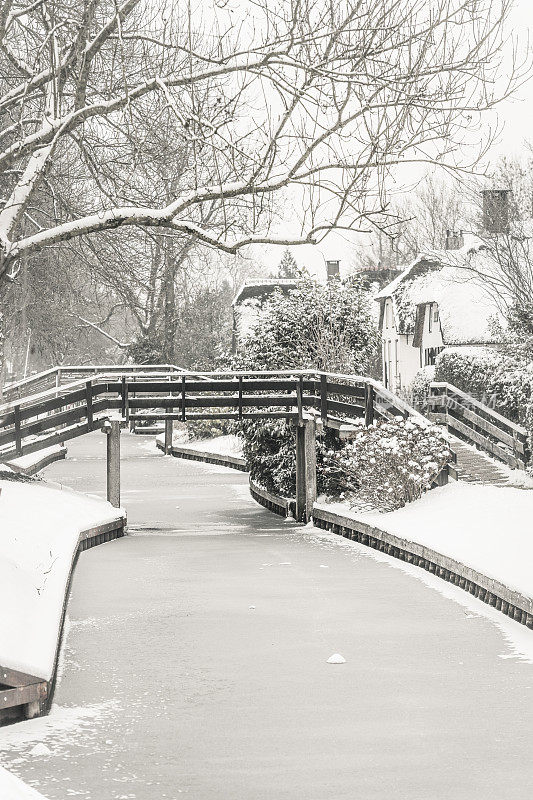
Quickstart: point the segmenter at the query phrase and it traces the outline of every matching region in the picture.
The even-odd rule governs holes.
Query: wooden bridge
[[[165,446],[170,449],[173,420],[188,421],[211,419],[237,420],[282,419],[294,422],[297,434],[297,512],[300,519],[306,519],[316,491],[314,438],[317,426],[337,428],[341,437],[352,424],[363,419],[367,426],[375,420],[412,416],[423,419],[417,411],[370,378],[304,370],[267,372],[189,373],[171,365],[58,368],[7,388],[8,402],[0,407],[0,463],[42,450],[97,429],[103,429],[108,435],[108,499],[117,507],[120,503],[120,427],[134,421],[165,420]]]
[[[397,417],[427,419],[372,378],[307,370],[191,373],[173,365],[89,366],[58,367],[6,387],[4,393],[5,403],[0,406],[0,463],[42,450],[97,429],[103,429],[108,435],[108,499],[117,507],[120,503],[120,426],[143,421],[165,421],[165,450],[170,451],[173,420],[185,422],[210,419],[236,420],[283,419],[295,423],[297,447],[297,512],[300,519],[307,519],[315,490],[313,443],[317,426],[335,428],[341,437],[363,419],[365,424]],[[446,425],[449,431],[514,467],[524,467],[529,458],[527,431],[451,386],[433,383],[430,399],[430,418]],[[460,471],[450,464],[450,475],[455,478],[462,475]]]

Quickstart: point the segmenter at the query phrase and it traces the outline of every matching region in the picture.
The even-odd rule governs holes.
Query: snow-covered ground
[[[67,452],[65,446],[60,444],[58,444],[15,459],[10,459],[8,466],[14,467],[13,471],[19,471],[26,472],[49,456],[55,456],[62,457]]]
[[[237,435],[226,435],[200,440],[187,440],[182,431],[176,431],[172,440],[174,445],[209,453],[221,455],[228,455],[236,457],[243,457],[242,444],[242,440]],[[164,433],[156,437],[161,444],[164,444]]]
[[[122,514],[107,502],[39,482],[24,483],[0,480],[0,607],[4,610],[0,617],[0,664],[46,679],[51,678],[65,591],[73,557],[76,552],[80,531],[115,520]]]
[[[4,800],[45,800],[44,796],[23,782],[17,777],[0,766],[0,797]]]
[[[178,442],[188,448],[210,453],[222,455],[230,455],[236,457],[243,457],[242,441],[237,435],[226,435],[209,439],[184,442]]]
[[[318,503],[321,507],[346,516],[350,516],[397,536],[431,548],[466,565],[514,590],[533,597],[533,538],[531,534],[533,514],[533,492],[512,487],[480,485],[457,481],[428,492],[421,499],[391,513],[356,513],[344,504]]]

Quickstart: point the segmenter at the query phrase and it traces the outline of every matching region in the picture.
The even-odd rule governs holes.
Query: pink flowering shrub
[[[384,511],[393,511],[418,498],[427,490],[440,471],[451,460],[451,453],[444,435],[438,427],[411,419],[399,418],[359,430],[361,431],[339,451],[329,451],[324,459],[324,468],[327,478],[327,494],[335,499],[348,500],[351,506],[370,507]]]

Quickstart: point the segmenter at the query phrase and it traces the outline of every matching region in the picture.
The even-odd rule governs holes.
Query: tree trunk
[[[164,250],[164,307],[163,330],[163,360],[167,363],[174,363],[175,357],[175,348],[177,321],[176,304],[175,279],[176,265],[173,255],[172,248],[166,246]]]

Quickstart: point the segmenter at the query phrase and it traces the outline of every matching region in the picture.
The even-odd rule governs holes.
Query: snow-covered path
[[[255,505],[248,495],[246,474],[162,456],[148,440],[123,434],[123,500],[133,535],[86,552],[79,560],[69,609],[70,627],[56,707],[50,718],[0,730],[0,762],[53,800],[76,796],[90,800],[193,800],[389,800],[460,800],[487,796],[523,800],[532,796],[533,665],[514,656],[499,627],[484,614],[493,611],[459,590],[415,569],[342,539],[285,522]],[[47,476],[82,490],[104,493],[105,443],[100,433],[72,442],[68,460],[48,467]],[[37,741],[48,746],[52,755],[30,754]],[[326,664],[332,654],[341,653],[347,663]],[[504,618],[503,625],[520,627],[522,636],[532,632]],[[441,588],[459,601],[442,596]]]

